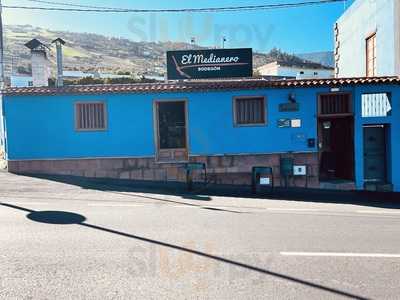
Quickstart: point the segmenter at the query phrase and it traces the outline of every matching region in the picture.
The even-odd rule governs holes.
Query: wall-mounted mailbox
[[[307,140],[308,148],[315,148],[315,144],[316,142],[315,138],[310,138]]]

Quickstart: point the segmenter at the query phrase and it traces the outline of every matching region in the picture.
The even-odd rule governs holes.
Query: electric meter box
[[[274,183],[273,180],[273,171],[272,167],[253,167],[252,170],[252,189],[253,193],[256,193],[261,191],[265,187],[272,191]]]
[[[307,175],[307,167],[304,165],[294,165],[293,168],[293,175],[296,176],[303,176]]]

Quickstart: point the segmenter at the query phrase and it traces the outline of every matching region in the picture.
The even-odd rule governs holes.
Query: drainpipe
[[[54,43],[56,46],[57,66],[57,74],[56,87],[62,87],[63,85],[63,75],[62,56],[62,45],[66,44],[65,43],[61,38],[58,38],[51,43]]]
[[[3,30],[2,11],[2,5],[1,0],[0,1],[0,89],[3,89],[4,85],[5,78],[4,77],[4,47]]]

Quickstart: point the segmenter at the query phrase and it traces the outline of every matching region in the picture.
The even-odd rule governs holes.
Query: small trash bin
[[[273,168],[271,167],[259,167],[257,166],[252,168],[252,192],[255,194],[266,189],[267,189],[271,192],[273,191],[274,185],[273,172]]]

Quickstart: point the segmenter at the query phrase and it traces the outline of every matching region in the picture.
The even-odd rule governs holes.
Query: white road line
[[[302,211],[300,212],[309,211],[313,212],[317,211],[321,211],[320,209],[316,209],[302,208],[265,208],[269,211]]]
[[[359,213],[366,214],[400,214],[400,211],[383,210],[358,210],[355,212]]]
[[[180,208],[198,208],[198,206],[194,205],[167,205],[167,207]]]
[[[1,203],[13,205],[47,205],[50,203],[44,202],[15,202],[17,201],[11,202],[8,201],[4,202],[0,202]]]
[[[280,255],[285,256],[298,256],[319,257],[355,257],[376,258],[400,258],[400,254],[375,253],[354,253],[348,252],[350,253],[332,252],[280,252]]]
[[[88,206],[97,207],[141,207],[145,206],[141,204],[121,204],[115,203],[117,204],[107,203],[88,203]]]

